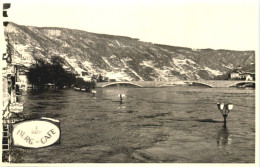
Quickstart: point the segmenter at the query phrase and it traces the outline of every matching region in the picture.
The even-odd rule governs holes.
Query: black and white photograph
[[[259,2],[255,0],[218,0],[138,0],[16,0],[0,0],[2,25],[0,30],[1,64],[1,75],[2,129],[1,166],[17,166],[22,165],[39,166],[43,164],[51,166],[57,165],[82,166],[99,164],[108,165],[178,165],[191,166],[195,165],[236,166],[255,167],[259,165],[259,138],[258,75]]]

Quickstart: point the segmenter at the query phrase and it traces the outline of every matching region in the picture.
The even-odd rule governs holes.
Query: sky
[[[210,0],[141,0],[122,0],[120,1],[112,0],[22,0],[9,0],[11,7],[8,11],[8,19],[13,22],[21,25],[25,25],[45,27],[62,27],[82,30],[90,32],[115,35],[126,36],[134,38],[138,38],[142,41],[177,46],[189,47],[198,49],[203,48],[221,49],[242,50],[255,50],[257,46],[258,16],[258,5],[257,0],[220,0],[216,1]]]

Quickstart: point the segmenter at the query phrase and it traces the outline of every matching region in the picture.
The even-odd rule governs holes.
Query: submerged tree
[[[36,59],[36,63],[34,64],[29,68],[28,77],[29,82],[32,84],[33,88],[36,87],[37,91],[39,89],[41,89],[45,86],[44,85],[50,82],[50,77],[49,72],[50,64],[42,59]]]
[[[55,56],[51,58],[51,62],[50,63],[42,59],[37,59],[35,64],[34,64],[29,68],[28,77],[29,82],[37,89],[43,89],[45,85],[49,83],[54,84],[54,88],[58,87],[59,88],[63,88],[63,86],[71,86],[75,81],[75,75],[64,70],[62,66],[63,61],[64,60],[57,56]]]

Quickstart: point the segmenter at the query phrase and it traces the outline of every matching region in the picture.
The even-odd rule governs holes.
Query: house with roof
[[[242,73],[243,72],[239,69],[236,69],[232,70],[229,74],[229,78],[234,80],[239,79],[241,79],[241,76],[240,76]]]
[[[255,80],[255,72],[253,71],[243,71],[239,69],[236,69],[232,70],[229,74],[229,78],[232,80],[244,80],[251,81]]]
[[[20,66],[17,66],[17,77],[16,84],[19,88],[20,91],[24,91],[26,92],[28,88],[29,83],[28,81],[27,74],[29,71],[27,67],[22,65],[18,65]]]

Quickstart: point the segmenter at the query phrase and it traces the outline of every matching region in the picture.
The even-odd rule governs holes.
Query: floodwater
[[[30,92],[25,96],[20,96],[20,101],[25,103],[25,113],[26,117],[31,118],[50,117],[61,121],[61,143],[49,147],[36,149],[16,148],[13,149],[12,158],[12,163],[96,163],[100,162],[125,163],[153,162],[164,163],[255,163],[255,89],[223,88],[215,88],[176,86],[177,87],[157,88],[138,88],[124,87],[98,88],[97,93],[94,98],[90,93],[74,91],[73,89],[62,90],[55,92],[48,91],[44,92]],[[218,102],[233,103],[234,107],[227,117],[227,129],[223,128],[223,117],[217,108]],[[126,96],[120,105],[118,94],[123,92]]]

